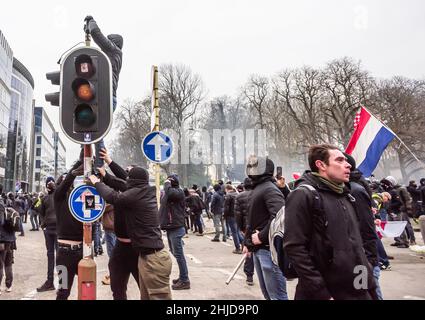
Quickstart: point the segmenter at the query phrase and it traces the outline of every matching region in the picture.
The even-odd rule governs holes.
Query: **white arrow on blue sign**
[[[170,137],[164,133],[159,131],[154,131],[145,136],[142,143],[142,150],[146,158],[151,161],[157,163],[163,163],[168,161],[172,156],[174,147],[172,141]]]
[[[81,185],[73,190],[69,197],[68,202],[69,208],[74,218],[79,221],[85,223],[95,222],[97,220],[103,215],[106,205],[104,199],[100,196],[95,187],[86,185]]]

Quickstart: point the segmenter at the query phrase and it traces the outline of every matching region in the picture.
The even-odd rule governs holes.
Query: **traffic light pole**
[[[92,223],[83,223],[83,258],[78,265],[78,300],[96,300],[96,271],[97,269],[96,264],[93,258],[92,241]],[[92,172],[92,145],[84,145],[84,178],[88,179]]]
[[[78,300],[96,300],[97,283],[96,276],[97,267],[93,258],[92,241],[92,223],[83,223],[83,259],[81,259],[78,265]],[[86,181],[91,174],[93,164],[92,161],[92,144],[87,145],[83,145],[84,151],[84,177]],[[91,41],[90,34],[86,32],[85,42],[86,46],[90,46]]]

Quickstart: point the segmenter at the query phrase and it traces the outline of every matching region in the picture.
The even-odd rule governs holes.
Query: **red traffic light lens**
[[[86,102],[90,101],[94,98],[95,94],[95,91],[93,86],[90,82],[86,80],[81,78],[76,78],[72,84],[72,88],[76,97],[81,100]]]

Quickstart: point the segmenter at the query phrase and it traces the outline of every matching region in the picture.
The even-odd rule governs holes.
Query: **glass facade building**
[[[13,53],[6,39],[0,29],[0,183],[4,186],[5,184],[7,157],[7,146],[9,122],[9,118],[11,101],[11,88],[13,64]]]
[[[5,189],[9,191],[17,191],[21,190],[24,192],[29,191],[30,167],[31,121],[33,113],[33,97],[34,81],[31,74],[23,64],[15,58],[13,58],[13,65],[11,81],[11,98],[9,120],[7,145],[6,158]]]

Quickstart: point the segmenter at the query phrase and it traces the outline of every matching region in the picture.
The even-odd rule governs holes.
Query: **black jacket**
[[[16,240],[15,232],[11,230],[5,226],[5,208],[4,204],[2,200],[0,200],[0,243],[11,242],[17,241]]]
[[[248,208],[247,230],[245,241],[247,246],[250,251],[256,251],[259,249],[265,249],[269,250],[269,240],[268,235],[271,221],[273,220],[279,210],[284,206],[285,202],[283,194],[273,182],[272,177],[273,172],[266,175],[253,179],[254,187],[249,196],[250,198]],[[251,236],[257,229],[259,232],[259,238],[262,244],[253,246],[251,242]]]
[[[251,190],[247,190],[245,191],[240,193],[236,196],[235,207],[235,214],[236,222],[242,232],[246,232],[247,221],[248,211],[249,201]]]
[[[117,191],[123,192],[127,190],[127,185],[125,180],[127,177],[127,172],[120,166],[114,162],[109,163],[109,167],[115,176],[111,175],[108,172],[103,179],[103,182],[110,187]],[[116,236],[120,238],[129,239],[127,223],[125,211],[127,209],[125,208],[118,204],[119,205],[114,206],[114,231]]]
[[[89,23],[89,30],[92,37],[95,42],[101,49],[109,58],[111,63],[113,74],[113,96],[116,97],[116,93],[118,85],[119,77],[122,65],[122,50],[113,42],[103,35],[95,20],[91,19]]]
[[[56,230],[56,214],[54,206],[54,192],[56,191],[54,191],[49,193],[43,197],[39,210],[41,222],[41,228],[46,228],[50,230]]]
[[[220,190],[221,191],[217,191],[213,194],[211,204],[211,212],[214,214],[223,214],[224,198],[224,193]]]
[[[62,182],[57,186],[55,191],[53,194],[54,203],[54,207],[56,214],[56,224],[57,236],[59,240],[83,241],[83,224],[74,218],[69,209],[68,202],[68,198],[70,194],[70,189],[76,177],[72,173],[72,171],[78,168],[82,163],[79,159],[73,166]]]
[[[160,220],[161,224],[161,229],[167,230],[179,228],[184,227],[185,223],[185,197],[184,192],[181,188],[177,187],[172,187],[170,182],[168,181],[164,183],[164,193],[161,199],[161,205],[159,211]]]
[[[159,220],[155,187],[149,186],[148,181],[139,181],[141,182],[128,187],[126,191],[120,193],[107,186],[106,184],[99,182],[95,184],[96,189],[106,202],[122,209],[125,215],[127,223],[128,233],[134,248],[142,253],[152,249],[159,250],[164,248],[161,231],[159,225]]]
[[[358,290],[354,287],[356,276],[359,276],[358,266],[364,266],[361,273],[367,276],[367,287],[372,290],[376,287],[371,267],[364,252],[358,219],[352,200],[346,188],[343,194],[338,194],[307,171],[297,182],[296,186],[303,184],[309,184],[317,190],[321,198],[321,203],[326,221],[326,238],[322,233],[318,232],[317,223],[313,223],[314,193],[306,188],[299,188],[291,193],[288,197],[285,208],[285,223],[284,248],[299,277],[299,281],[296,290],[296,299],[341,299],[371,299],[367,290]]]
[[[372,266],[378,266],[377,247],[377,241],[378,239],[374,222],[374,216],[371,209],[372,207],[372,202],[371,198],[364,187],[358,182],[362,175],[357,171],[353,171],[350,176],[350,192],[356,200],[355,205],[359,221],[360,230],[363,242],[363,246],[367,257]]]
[[[235,216],[235,207],[237,192],[236,192],[232,191],[234,192],[229,192],[225,195],[224,202],[224,208],[223,212],[224,212],[223,216],[226,218],[234,218]]]

